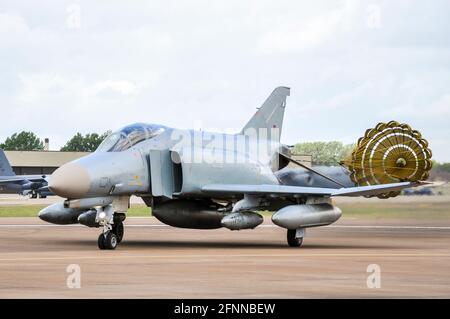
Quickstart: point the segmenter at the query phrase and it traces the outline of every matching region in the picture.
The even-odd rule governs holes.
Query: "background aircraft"
[[[262,106],[238,134],[225,134],[176,129],[154,124],[132,124],[110,135],[94,153],[65,165],[56,170],[49,181],[49,190],[68,200],[48,206],[39,213],[40,219],[57,224],[79,223],[91,227],[99,227],[103,230],[98,239],[99,249],[114,249],[123,238],[124,230],[123,224],[131,195],[139,195],[152,210],[152,214],[163,223],[177,227],[203,229],[227,228],[231,230],[253,229],[264,221],[258,210],[275,212],[272,216],[273,223],[287,230],[287,241],[290,246],[296,247],[301,246],[306,228],[332,224],[340,218],[342,210],[332,205],[331,198],[335,196],[378,196],[382,198],[398,195],[402,189],[423,184],[431,167],[431,153],[418,132],[411,130],[409,126],[395,122],[381,123],[367,132],[359,141],[351,157],[344,161],[345,168],[334,169],[330,172],[323,168],[308,168],[292,159],[286,146],[279,142],[289,88],[279,87],[273,91]],[[300,166],[301,170],[283,170],[290,161]]]
[[[30,196],[32,198],[38,198],[36,197],[44,198],[48,196],[53,194],[49,191],[47,186],[48,184],[47,180],[48,176],[44,175],[16,175],[12,169],[8,160],[7,159],[3,150],[0,150],[0,194],[18,194],[26,196]]]
[[[418,195],[421,196],[426,196],[443,195],[443,187],[447,185],[449,183],[444,181],[438,182],[439,181],[434,181],[432,185],[426,185],[418,187],[403,190],[402,194],[408,196]]]

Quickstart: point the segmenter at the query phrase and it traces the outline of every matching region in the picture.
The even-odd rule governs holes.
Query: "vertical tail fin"
[[[257,131],[262,128],[264,129],[268,129],[269,133],[273,129],[278,129],[278,140],[281,135],[282,128],[287,96],[291,95],[290,94],[290,88],[284,87],[278,87],[273,91],[263,104],[245,126],[242,130],[241,134],[245,133],[249,129],[254,129]]]
[[[9,162],[7,159],[5,154],[3,150],[0,149],[0,176],[14,176],[15,174],[11,167]]]

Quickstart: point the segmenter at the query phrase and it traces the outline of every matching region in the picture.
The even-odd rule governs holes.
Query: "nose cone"
[[[86,168],[78,164],[74,163],[69,163],[58,168],[51,176],[49,182],[49,189],[55,194],[59,196],[72,199],[77,198],[81,198],[86,195],[90,188],[91,180]]]

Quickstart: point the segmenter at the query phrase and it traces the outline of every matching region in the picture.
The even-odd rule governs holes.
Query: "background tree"
[[[320,165],[333,166],[338,165],[340,161],[348,157],[351,153],[354,147],[354,144],[345,145],[341,142],[335,141],[329,142],[309,142],[296,144],[294,148],[294,154],[306,154],[312,156],[312,163],[315,165]]]
[[[92,133],[84,135],[84,136],[80,133],[78,133],[69,140],[61,149],[61,151],[82,152],[94,152],[103,141],[110,133],[109,131],[100,135],[96,133]]]
[[[7,151],[35,151],[44,149],[44,145],[43,141],[36,136],[33,132],[23,131],[19,133],[15,133],[6,139],[4,143],[0,144],[0,148],[1,148]]]
[[[434,161],[432,161],[433,163],[432,169],[430,172],[430,180],[437,181],[450,181],[450,163],[442,163]]]

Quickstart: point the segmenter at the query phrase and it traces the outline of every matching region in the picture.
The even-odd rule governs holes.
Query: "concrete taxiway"
[[[127,218],[124,242],[114,251],[99,251],[96,242],[99,230],[78,226],[57,226],[44,223],[35,218],[1,218],[0,223],[0,298],[170,298],[255,298],[356,297],[450,297],[450,221],[391,220],[387,221],[342,219],[336,225],[308,230],[303,248],[288,248],[285,242],[285,231],[267,221],[255,230],[233,232],[223,229],[210,231],[178,229],[163,225],[153,218]],[[81,288],[67,288],[68,266],[74,264],[80,267]],[[380,267],[381,288],[367,288],[368,266],[374,264]]]

